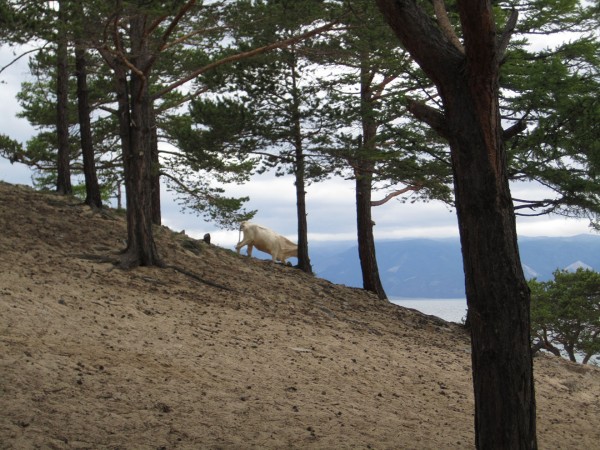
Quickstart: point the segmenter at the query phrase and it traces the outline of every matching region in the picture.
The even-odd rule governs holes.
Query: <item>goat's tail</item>
[[[243,221],[240,225],[238,236],[238,245],[241,241],[241,235],[244,223]]]

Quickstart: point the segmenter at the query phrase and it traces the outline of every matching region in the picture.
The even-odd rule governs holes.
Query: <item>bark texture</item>
[[[371,210],[372,175],[368,172],[361,172],[355,171],[357,222],[358,250],[363,280],[363,288],[368,291],[375,293],[381,300],[386,300],[387,296],[380,279],[376,255]]]
[[[123,267],[142,265],[143,266],[162,265],[157,250],[152,231],[153,220],[152,195],[153,182],[152,163],[152,151],[153,103],[150,97],[146,70],[152,58],[147,46],[147,39],[144,26],[147,19],[143,16],[136,16],[130,20],[130,36],[133,53],[131,62],[136,70],[129,70],[129,86],[126,106],[131,117],[128,124],[123,123],[121,129],[126,131],[129,136],[122,136],[122,140],[130,141],[123,149],[123,156],[127,203],[128,243],[123,260]]]
[[[70,165],[69,126],[68,115],[68,58],[67,37],[64,32],[66,17],[66,10],[64,1],[59,1],[58,4],[59,9],[58,14],[58,26],[59,32],[57,46],[57,75],[56,84],[57,106],[56,126],[57,134],[57,176],[56,191],[60,194],[67,195],[72,193]]]
[[[151,135],[150,140],[151,166],[151,173],[152,195],[151,199],[152,209],[152,221],[154,225],[162,225],[161,202],[160,179],[160,165],[158,145],[158,137],[156,119],[156,112],[155,112],[152,99],[150,99],[152,104],[151,111],[149,111],[150,117],[150,122],[149,127]]]
[[[373,176],[375,165],[375,158],[377,151],[375,143],[377,135],[378,124],[374,118],[374,103],[372,85],[374,76],[370,63],[368,52],[361,52],[360,113],[362,127],[362,135],[354,168],[356,201],[358,250],[364,289],[374,293],[382,300],[388,300],[380,278],[376,255],[375,242],[373,230],[372,210],[373,204],[372,200]]]
[[[305,158],[301,127],[300,98],[300,93],[297,84],[296,62],[290,66],[292,74],[293,90],[293,108],[292,115],[293,137],[295,153],[295,182],[297,206],[298,236],[298,267],[303,271],[307,273],[312,273],[312,266],[310,260],[308,246],[308,229],[306,203],[305,171]],[[294,62],[297,57],[294,55]]]
[[[121,142],[125,184],[128,240],[121,262],[122,268],[130,268],[138,266],[162,266],[153,235],[153,205],[153,188],[156,184],[156,174],[153,170],[153,143],[154,135],[152,131],[154,126],[153,101],[150,95],[147,76],[151,67],[153,58],[148,48],[145,28],[146,18],[142,15],[131,17],[129,30],[133,56],[127,60],[121,55],[116,55],[101,48],[99,50],[114,72],[118,105],[119,131]],[[120,42],[116,41],[116,47],[120,49]]]
[[[491,1],[459,0],[458,4],[463,32],[464,54],[453,44],[415,2],[408,0],[377,0],[379,7],[397,36],[436,85],[443,101],[444,111],[437,114],[423,107],[419,110],[428,112],[420,116],[448,140],[451,150],[455,196],[462,250],[472,343],[473,382],[475,398],[475,424],[476,446],[480,449],[537,449],[534,392],[529,313],[530,294],[522,269],[518,250],[514,211],[509,189],[498,102],[499,65],[502,54],[499,48]]]
[[[81,145],[86,192],[85,204],[95,208],[102,208],[102,203],[101,194],[97,176],[96,169],[90,119],[89,93],[87,83],[87,64],[86,51],[81,45],[77,45],[75,51],[75,56],[77,87],[78,111]]]

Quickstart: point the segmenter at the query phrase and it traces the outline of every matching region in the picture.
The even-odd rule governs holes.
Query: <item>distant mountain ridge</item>
[[[429,239],[410,239],[378,241],[376,245],[378,264],[383,285],[389,297],[420,298],[465,298],[461,251],[458,238]],[[519,246],[524,273],[528,279],[535,278],[541,281],[552,279],[552,273],[558,269],[575,270],[580,267],[600,271],[600,236],[588,235],[578,235],[569,237],[519,237]],[[311,246],[310,255],[313,268],[316,274],[335,283],[358,287],[362,285],[357,246],[349,241],[345,249],[342,243],[336,242],[331,244],[319,243]]]

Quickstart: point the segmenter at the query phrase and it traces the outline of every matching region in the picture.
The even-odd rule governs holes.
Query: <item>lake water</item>
[[[467,311],[466,299],[419,299],[397,298],[392,298],[390,301],[395,304],[408,308],[412,308],[427,314],[436,316],[451,322],[462,323],[466,317]],[[600,366],[600,355],[591,359],[591,364]],[[576,358],[580,363],[583,358],[583,354],[576,354]],[[563,356],[568,359],[566,352],[563,352]]]
[[[390,302],[405,307],[415,309],[426,314],[437,316],[447,321],[462,323],[466,317],[467,309],[466,299],[459,298],[457,299],[420,299],[394,298]]]

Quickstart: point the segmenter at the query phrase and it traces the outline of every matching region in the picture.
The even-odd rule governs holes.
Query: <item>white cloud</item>
[[[11,164],[8,160],[0,157],[0,179],[3,181],[14,184],[19,184],[32,185],[31,178],[31,170],[28,166],[18,163]],[[0,129],[0,135],[2,132]]]
[[[589,221],[584,219],[572,219],[561,217],[552,216],[548,217],[521,217],[517,218],[517,231],[519,235],[526,236],[571,236],[581,234],[596,234],[589,227]]]
[[[531,34],[527,35],[530,50],[539,51],[546,49],[554,49],[566,42],[573,41],[580,38],[584,33],[572,32],[562,32],[550,35],[542,34]]]
[[[24,57],[0,73],[0,108],[2,112],[2,121],[0,121],[0,134],[5,134],[18,141],[23,143],[32,136],[35,130],[26,119],[18,118],[15,116],[21,109],[16,97],[17,93],[20,89],[21,82],[30,78],[27,62],[28,58]],[[0,46],[0,68],[10,64],[16,57],[12,50],[4,46]],[[17,56],[26,48],[15,50]]]

